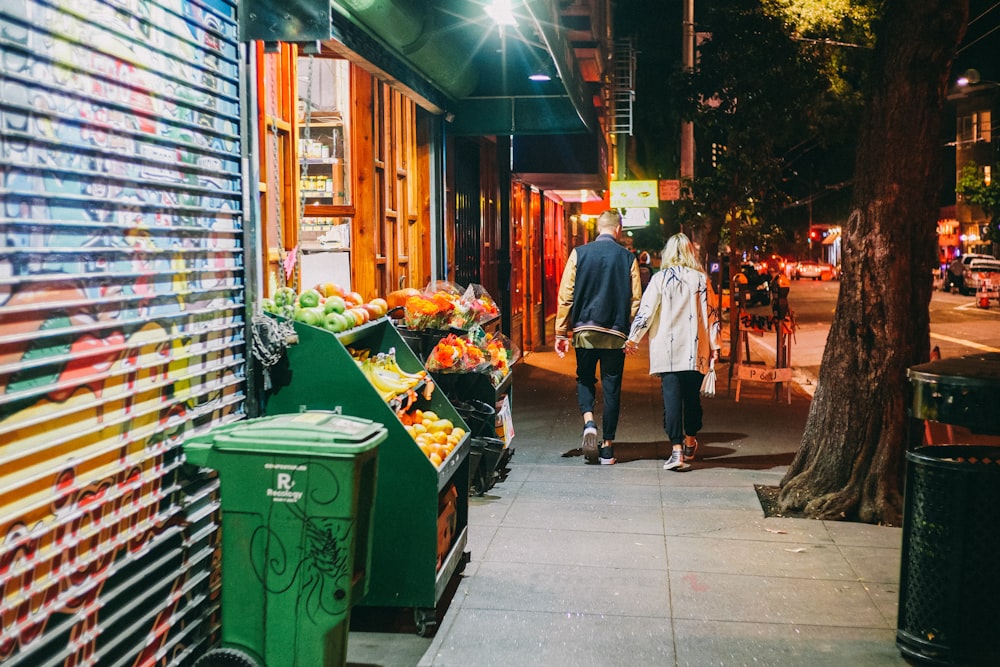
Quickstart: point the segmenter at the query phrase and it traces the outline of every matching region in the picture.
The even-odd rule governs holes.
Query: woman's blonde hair
[[[667,241],[661,253],[661,267],[664,269],[674,266],[683,266],[700,271],[704,271],[698,259],[693,245],[686,235],[679,233],[670,237]]]

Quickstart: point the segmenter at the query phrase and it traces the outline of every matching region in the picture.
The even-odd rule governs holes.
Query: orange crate
[[[454,484],[450,484],[442,493],[439,499],[439,510],[437,524],[438,531],[437,544],[437,569],[441,568],[442,564],[452,545],[457,525],[457,519],[456,504],[458,496],[457,490]]]

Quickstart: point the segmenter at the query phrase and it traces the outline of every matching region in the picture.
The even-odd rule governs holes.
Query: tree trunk
[[[879,28],[868,102],[859,137],[852,210],[844,230],[843,272],[836,310],[824,352],[818,382],[800,448],[781,484],[779,503],[783,509],[801,511],[814,518],[855,520],[871,523],[900,525],[909,395],[907,368],[929,359],[929,306],[937,257],[935,232],[940,186],[942,111],[949,71],[968,19],[968,0],[888,0]]]

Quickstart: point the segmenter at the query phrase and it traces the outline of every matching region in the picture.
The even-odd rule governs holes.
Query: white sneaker
[[[671,456],[664,464],[663,468],[666,470],[672,470],[680,472],[688,470],[691,468],[690,464],[684,462],[682,452],[679,450],[672,450]]]

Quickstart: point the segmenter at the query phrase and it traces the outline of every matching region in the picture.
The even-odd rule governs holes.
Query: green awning
[[[598,131],[592,93],[581,79],[571,47],[561,28],[557,0],[513,0],[516,25],[500,27],[484,10],[484,4],[465,0],[337,0],[331,4],[324,0],[247,0],[241,13],[241,39],[280,42],[336,42],[334,49],[357,57],[358,61],[412,94],[422,106],[449,119],[448,134],[473,135],[568,134]],[[548,70],[553,77],[548,82],[529,81],[528,75],[540,67]]]

